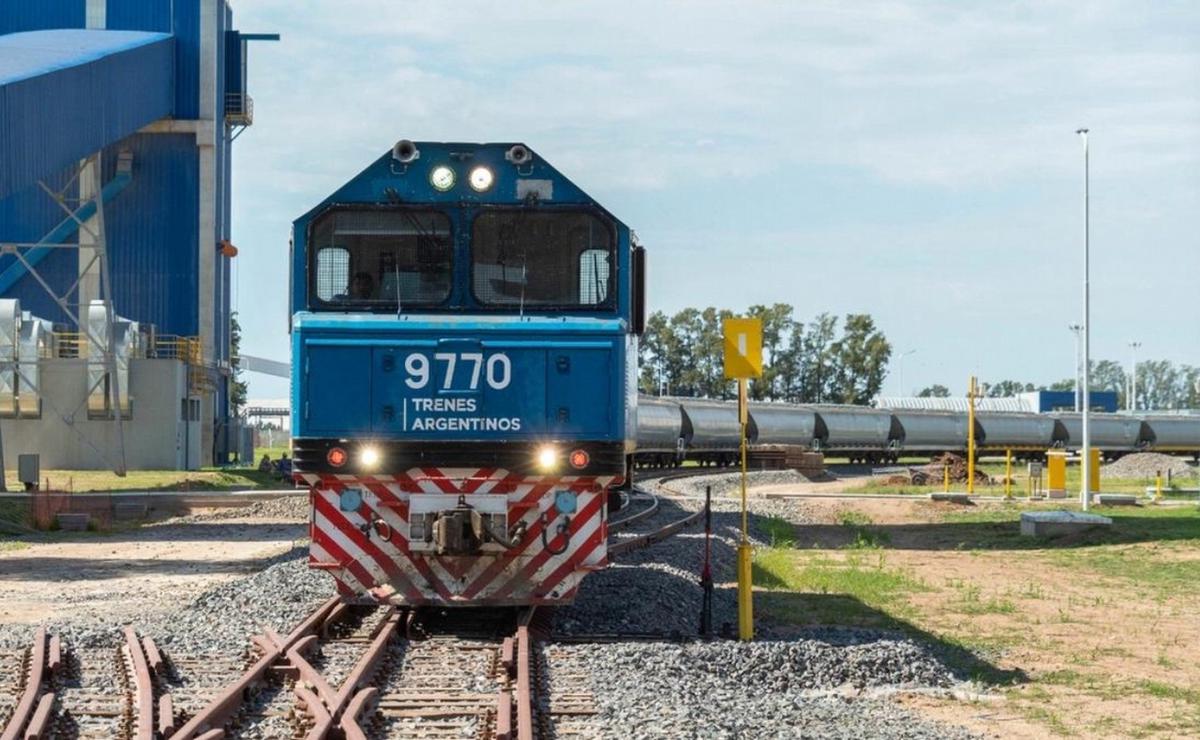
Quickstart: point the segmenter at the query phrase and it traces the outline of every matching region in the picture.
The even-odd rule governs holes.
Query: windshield
[[[448,298],[451,290],[452,244],[450,221],[446,215],[438,211],[403,209],[340,210],[325,213],[314,224],[310,243],[313,307],[338,310],[350,309],[399,312],[407,307],[440,305]]]
[[[472,286],[475,297],[481,305],[519,308],[595,308],[611,305],[615,257],[612,231],[604,221],[590,212],[538,212],[515,209],[483,212],[474,222],[472,238]]]

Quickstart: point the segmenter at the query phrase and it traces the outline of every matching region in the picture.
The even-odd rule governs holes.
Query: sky
[[[612,2],[400,3],[378,0],[233,0],[235,26],[244,32],[279,32],[281,42],[251,44],[249,90],[255,101],[255,123],[235,143],[233,235],[238,248],[235,300],[248,354],[288,360],[287,253],[291,222],[400,140],[523,141],[633,228],[649,251],[650,309],[790,303],[803,320],[822,313],[870,312],[895,347],[885,395],[908,394],[936,382],[963,394],[968,376],[1045,383],[1073,375],[1075,346],[1068,324],[1082,320],[1084,156],[1076,128],[1090,127],[1092,357],[1130,361],[1129,340],[1142,341],[1139,357],[1200,365],[1200,4],[1193,2]],[[249,374],[250,398],[285,398],[288,381]]]

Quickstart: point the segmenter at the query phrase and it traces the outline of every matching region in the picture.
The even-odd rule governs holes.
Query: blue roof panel
[[[47,176],[173,112],[174,91],[173,39],[169,34],[125,31],[79,30],[30,31],[0,36],[0,198]]]

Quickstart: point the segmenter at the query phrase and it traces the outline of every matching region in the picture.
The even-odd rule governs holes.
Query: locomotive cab
[[[637,336],[642,324],[644,260],[627,227],[523,144],[452,144],[403,141],[294,223],[292,272],[293,438],[295,476],[309,486],[313,510],[310,565],[331,571],[347,599],[442,605],[557,603],[570,601],[584,573],[604,566],[608,492],[625,478],[633,443]]]

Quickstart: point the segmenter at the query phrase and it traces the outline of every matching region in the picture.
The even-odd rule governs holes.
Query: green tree
[[[1034,383],[1022,383],[1018,381],[1010,380],[1005,380],[992,385],[987,385],[986,395],[990,397],[1011,397],[1024,392],[1030,392],[1036,390]]]
[[[237,416],[246,404],[248,389],[247,383],[241,379],[243,371],[240,365],[240,352],[241,328],[237,318],[237,312],[232,312],[230,330],[230,349],[232,372],[233,376],[230,384],[228,400],[232,415]]]
[[[831,345],[830,352],[833,358],[832,383],[830,387],[830,396],[843,403],[863,405],[869,403],[878,393],[883,383],[892,348],[883,333],[877,329],[871,316],[867,314],[848,314],[845,319],[842,337]]]
[[[1090,363],[1089,387],[1093,391],[1105,391],[1116,392],[1118,399],[1118,408],[1124,408],[1126,404],[1127,386],[1128,381],[1126,373],[1119,362],[1108,360],[1095,360]]]
[[[950,391],[945,385],[935,384],[921,390],[917,395],[923,398],[946,398],[950,397]]]
[[[667,316],[661,311],[656,311],[647,318],[646,329],[639,343],[639,386],[643,393],[658,394],[661,386],[671,387],[671,374],[675,369],[671,360],[678,357],[673,352],[675,342]]]
[[[755,305],[748,309],[747,316],[761,320],[763,329],[763,377],[751,381],[749,391],[751,398],[758,400],[774,400],[786,397],[784,374],[789,366],[785,358],[795,322],[793,318],[793,307],[787,304],[777,303],[771,306]]]

